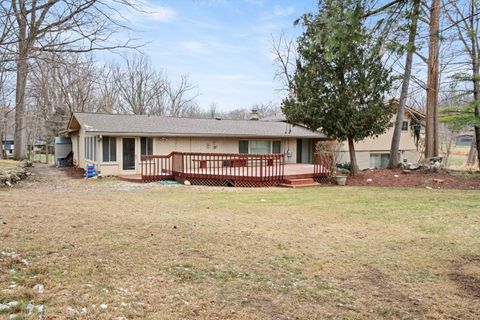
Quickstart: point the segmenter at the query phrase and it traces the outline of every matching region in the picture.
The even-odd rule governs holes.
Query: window
[[[84,138],[85,148],[85,159],[92,161],[96,161],[96,137],[94,136],[87,136]]]
[[[116,160],[116,137],[112,137],[104,136],[102,140],[103,150],[103,162],[115,162]]]
[[[250,153],[253,154],[269,154],[270,152],[270,141],[264,140],[251,140],[250,142],[249,140],[250,149]]]
[[[242,154],[248,154],[249,152],[249,141],[247,140],[240,140],[239,143],[239,153]]]
[[[281,141],[272,141],[272,153],[275,154],[280,154],[281,152]]]
[[[141,137],[141,155],[152,155],[153,153],[153,138],[143,137]]]
[[[370,154],[370,168],[386,168],[388,164],[390,156],[389,154]]]
[[[402,124],[402,131],[408,131],[409,123],[408,121],[403,121]]]

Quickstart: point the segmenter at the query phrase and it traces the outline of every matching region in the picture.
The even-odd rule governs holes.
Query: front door
[[[123,170],[135,170],[135,138],[123,138]]]
[[[297,153],[296,158],[296,163],[302,163],[303,143],[302,139],[297,139],[297,144],[296,149]]]

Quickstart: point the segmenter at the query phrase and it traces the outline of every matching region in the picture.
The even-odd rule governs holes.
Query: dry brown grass
[[[478,192],[355,187],[336,188],[330,187],[299,190],[281,189],[233,189],[129,184],[108,179],[92,181],[70,180],[53,175],[51,171],[36,182],[23,183],[20,188],[0,191],[0,251],[19,253],[17,258],[0,256],[0,303],[16,300],[22,302],[17,311],[23,313],[27,303],[46,304],[46,319],[114,319],[121,316],[131,319],[474,319],[480,318],[480,204]],[[46,285],[44,294],[33,293],[32,288],[37,282]],[[30,264],[26,265],[19,259],[27,259]],[[99,304],[109,305],[104,311]]]
[[[18,161],[10,160],[0,160],[0,169],[8,169],[13,168],[17,166],[19,162]]]

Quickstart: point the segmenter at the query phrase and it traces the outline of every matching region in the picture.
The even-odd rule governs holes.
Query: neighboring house
[[[388,165],[391,143],[394,129],[392,126],[387,132],[377,137],[369,138],[359,142],[355,143],[356,156],[359,169],[374,168],[383,168]],[[415,141],[414,135],[411,124],[412,121],[417,121],[423,124],[425,119],[424,115],[416,110],[406,106],[402,128],[399,151],[401,161],[405,161],[414,163],[419,160],[419,153]],[[337,161],[341,163],[350,163],[348,145],[349,144],[345,142],[341,144],[340,152]],[[287,122],[285,117],[282,113],[260,120],[272,122]],[[393,117],[392,122],[396,119]]]
[[[287,123],[250,120],[228,120],[181,118],[140,115],[120,115],[89,113],[74,113],[69,121],[67,129],[68,135],[71,138],[74,164],[84,169],[87,164],[95,164],[100,175],[122,175],[140,173],[140,163],[142,155],[167,155],[174,151],[183,152],[261,154],[285,154],[286,163],[312,163],[315,142],[327,138],[319,132],[313,132],[301,126],[293,126]]]
[[[457,134],[455,138],[456,140],[456,145],[459,146],[466,146],[470,147],[472,145],[473,139],[473,133],[465,133],[466,132],[458,134]]]
[[[355,143],[357,162],[360,169],[373,168],[386,168],[390,158],[390,150],[394,129],[393,125],[387,132],[377,137],[367,138],[362,141]],[[412,129],[412,121],[424,122],[425,118],[423,114],[412,108],[406,107],[402,127],[399,149],[400,157],[400,161],[410,163],[415,163],[419,161],[420,156]],[[349,162],[348,144],[343,142],[342,147],[341,162]],[[393,117],[392,122],[396,119]]]
[[[2,141],[1,146],[2,146],[2,150],[4,150],[7,157],[8,158],[13,158],[14,152],[14,136],[10,134],[7,134],[6,137],[2,137]]]

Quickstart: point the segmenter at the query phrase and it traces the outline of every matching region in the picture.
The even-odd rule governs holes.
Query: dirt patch
[[[347,185],[352,186],[370,186],[393,187],[407,187],[422,188],[445,189],[480,190],[480,174],[454,173],[443,172],[433,173],[425,173],[421,171],[413,171],[406,174],[400,169],[393,170],[383,169],[361,171],[356,177],[348,177],[347,181]]]
[[[480,299],[480,255],[466,256],[462,261],[457,261],[453,263],[453,267],[454,271],[448,274],[449,279],[455,282],[462,292],[468,296],[478,299]]]

